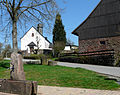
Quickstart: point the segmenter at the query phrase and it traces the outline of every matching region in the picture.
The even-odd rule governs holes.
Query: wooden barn
[[[78,26],[72,33],[73,34],[78,36],[79,38],[79,51],[82,52],[87,52],[94,51],[105,50],[114,49],[116,51],[120,51],[120,0],[101,0],[94,10],[92,12],[83,23]]]

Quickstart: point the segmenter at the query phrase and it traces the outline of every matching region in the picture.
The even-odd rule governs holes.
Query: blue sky
[[[78,37],[72,34],[71,34],[73,30],[79,26],[88,16],[97,5],[100,1],[101,0],[56,0],[58,4],[59,7],[64,8],[64,10],[65,11],[61,12],[61,16],[62,18],[63,24],[65,28],[66,33],[66,37],[70,39],[73,43],[74,42],[75,45],[78,45]],[[33,26],[31,25],[30,27],[30,24],[28,28],[27,26],[27,28],[23,30],[24,31],[20,33],[19,31],[18,34],[19,36],[18,41],[18,46],[20,49],[20,37],[22,37],[25,33],[26,32]],[[50,34],[51,33],[46,33],[46,31],[44,28],[44,36],[46,36],[51,43],[52,41],[52,33]],[[0,37],[0,42],[5,42],[3,41],[4,37],[3,39],[3,34],[1,34]],[[12,38],[9,38],[11,39],[7,39],[9,40],[8,43],[12,43]],[[37,22],[36,26],[33,27],[37,27],[37,23],[38,24]]]
[[[74,42],[75,45],[78,45],[78,37],[70,33],[74,30],[74,29],[78,27],[88,16],[97,5],[100,1],[101,0],[64,0],[65,2],[64,4],[63,0],[59,0],[58,4],[61,8],[65,8],[63,12],[61,14],[62,19],[64,27],[65,27],[66,35],[67,39],[68,38],[73,42]],[[52,37],[50,34],[48,38],[51,42],[52,41]],[[46,34],[45,36],[47,36]]]

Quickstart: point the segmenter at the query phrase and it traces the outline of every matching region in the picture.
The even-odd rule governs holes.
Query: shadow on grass
[[[41,64],[36,64],[31,63],[27,64],[23,64],[26,65],[43,65]]]
[[[11,67],[10,66],[9,67],[10,63],[5,61],[0,61],[0,67],[7,68]]]
[[[117,79],[113,78],[105,78],[105,80],[110,80],[117,81]]]

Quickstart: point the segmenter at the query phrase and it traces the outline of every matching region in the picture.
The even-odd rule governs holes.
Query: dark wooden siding
[[[112,37],[116,36],[120,36],[120,0],[102,0],[101,2],[88,18],[87,18],[85,22],[80,25],[81,26],[74,31],[79,35],[81,41],[82,40],[92,39],[99,38]]]

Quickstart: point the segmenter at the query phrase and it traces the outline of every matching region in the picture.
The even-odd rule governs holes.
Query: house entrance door
[[[32,53],[34,49],[34,47],[32,46],[30,46],[30,53]]]

